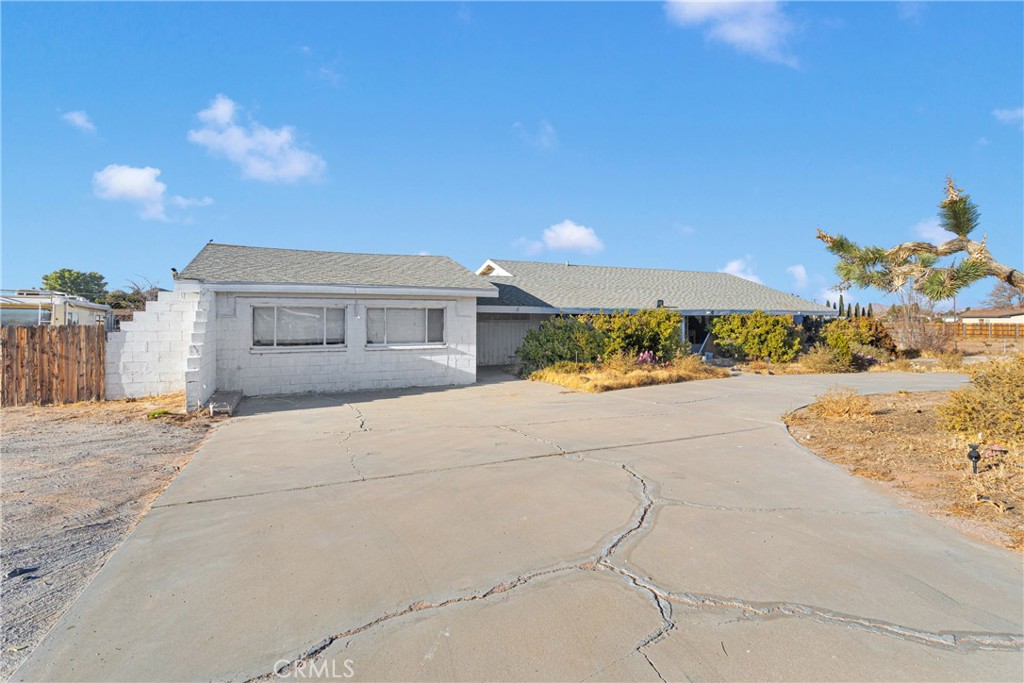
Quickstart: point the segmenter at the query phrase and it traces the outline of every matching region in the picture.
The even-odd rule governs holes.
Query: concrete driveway
[[[463,680],[1022,680],[1024,676],[1021,556],[970,539],[940,522],[902,508],[877,489],[803,450],[788,435],[778,418],[838,381],[868,392],[955,387],[963,379],[950,375],[867,374],[847,377],[751,376],[593,395],[564,393],[556,387],[493,376],[468,389],[246,400],[243,413],[218,430],[17,674],[23,680]]]

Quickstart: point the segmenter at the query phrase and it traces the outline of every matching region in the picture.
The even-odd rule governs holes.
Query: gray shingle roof
[[[653,308],[660,298],[666,307],[688,311],[746,311],[759,310],[782,313],[828,314],[833,312],[829,308],[784,292],[725,273],[597,266],[588,266],[491,259],[512,276],[486,276],[487,280],[495,284],[499,291],[499,298],[481,301],[481,305],[540,307],[562,310],[595,309],[611,310]]]
[[[382,255],[266,248],[208,243],[179,274],[178,278],[221,283],[326,285],[466,289],[479,290],[485,295],[494,291],[487,282],[448,257],[427,255]]]

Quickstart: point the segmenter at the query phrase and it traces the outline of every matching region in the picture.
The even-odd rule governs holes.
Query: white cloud
[[[541,240],[535,240],[524,237],[519,238],[513,242],[514,246],[529,255],[537,255],[546,250],[553,251],[574,251],[584,253],[595,253],[604,250],[604,244],[593,229],[567,219],[546,229],[542,235]]]
[[[955,235],[943,229],[939,224],[938,219],[933,217],[921,220],[912,227],[912,231],[916,236],[929,242],[938,244],[954,239]]]
[[[531,146],[543,149],[549,149],[557,145],[558,141],[556,130],[552,124],[546,120],[542,120],[538,122],[538,128],[534,131],[529,130],[520,122],[513,123],[513,129],[517,130],[521,140]]]
[[[185,209],[193,207],[202,207],[211,205],[215,202],[211,197],[205,196],[201,198],[187,198],[179,195],[170,196],[170,201],[176,206]]]
[[[584,253],[593,253],[604,250],[604,245],[593,229],[576,223],[567,219],[545,230],[542,237],[545,247],[550,250],[567,251],[578,251]]]
[[[79,110],[64,113],[62,119],[74,127],[85,132],[96,133],[96,128],[86,112]]]
[[[710,40],[726,43],[741,52],[748,53],[766,60],[794,67],[799,63],[786,49],[786,43],[793,31],[793,25],[783,12],[779,3],[767,0],[752,2],[734,2],[726,0],[696,1],[670,0],[664,7],[670,21],[682,26],[705,26],[705,36]]]
[[[898,15],[901,20],[913,23],[919,22],[925,10],[925,3],[923,2],[906,0],[897,4]]]
[[[998,109],[993,110],[992,115],[1001,123],[1008,125],[1020,125],[1024,131],[1024,108],[1019,108],[1012,109]]]
[[[797,264],[786,268],[786,272],[792,276],[794,280],[794,284],[797,289],[802,289],[806,287],[808,283],[808,275],[805,267],[801,264]]]
[[[753,257],[749,254],[743,257],[730,261],[722,268],[718,272],[727,273],[756,283],[763,284],[762,280],[754,273]]]
[[[298,146],[294,138],[294,129],[287,125],[275,130],[264,126],[253,120],[244,125],[238,123],[238,105],[228,97],[218,94],[207,109],[200,111],[197,116],[204,126],[188,132],[188,140],[202,146],[215,155],[226,157],[240,167],[244,177],[270,182],[293,182],[320,177],[327,165],[319,155]]]
[[[132,202],[139,206],[139,216],[144,220],[153,220],[168,221],[165,209],[167,201],[165,197],[166,185],[158,179],[161,173],[161,169],[150,167],[137,167],[115,164],[111,164],[93,175],[93,189],[96,197],[107,200]],[[193,199],[175,195],[169,199],[174,205],[184,209],[196,206],[206,206],[214,203],[212,198]]]

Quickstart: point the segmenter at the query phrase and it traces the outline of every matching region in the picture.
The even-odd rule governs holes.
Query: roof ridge
[[[427,257],[452,260],[450,256],[438,254],[414,254],[392,253],[366,252],[333,251],[309,249],[299,249],[283,247],[273,247],[209,242],[202,247],[205,249],[212,246],[270,251],[321,254],[365,256]]]

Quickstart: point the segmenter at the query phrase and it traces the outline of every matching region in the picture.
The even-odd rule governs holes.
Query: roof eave
[[[184,290],[202,288],[216,292],[303,294],[358,295],[468,297],[497,298],[498,289],[490,285],[486,287],[437,287],[325,284],[293,283],[263,283],[220,281],[180,278],[175,283],[177,288]]]

